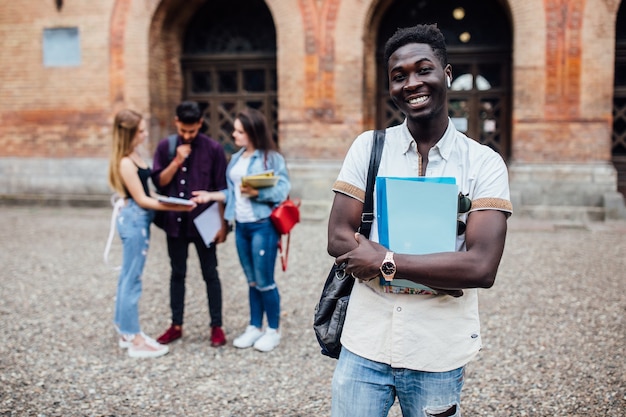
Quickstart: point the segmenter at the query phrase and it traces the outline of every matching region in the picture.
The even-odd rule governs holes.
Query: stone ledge
[[[563,206],[522,206],[514,212],[514,216],[535,220],[547,220],[558,223],[569,224],[605,221],[605,211],[603,207],[599,207]]]
[[[57,195],[53,194],[21,195],[14,195],[0,194],[0,206],[36,206],[69,207],[89,207],[94,208],[111,207],[110,194],[106,195],[101,194],[95,195]],[[318,221],[327,220],[330,212],[332,201],[328,200],[302,200],[300,208],[302,220],[307,220]]]
[[[0,194],[0,205],[11,206],[23,205],[64,207],[110,207],[111,203],[110,199],[111,195],[97,194],[96,195],[90,194],[71,195],[59,194],[31,194],[16,195]]]

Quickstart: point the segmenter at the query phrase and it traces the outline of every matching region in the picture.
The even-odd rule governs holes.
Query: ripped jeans
[[[132,199],[128,199],[126,205],[122,207],[116,219],[118,232],[122,241],[123,251],[123,260],[118,282],[115,306],[114,324],[121,334],[130,335],[140,333],[138,304],[142,291],[141,277],[144,267],[149,247],[150,227],[154,214],[152,210],[146,210],[138,206]]]
[[[332,417],[346,417],[350,416],[369,417],[386,417],[397,396],[404,417],[461,417],[460,396],[464,380],[464,367],[446,372],[427,372],[396,368],[360,357],[343,348],[334,373],[332,384]]]
[[[278,247],[279,235],[268,217],[255,222],[235,222],[235,236],[238,255],[249,285],[250,324],[262,329],[263,318],[266,314],[269,328],[279,329],[280,311],[280,296],[274,278],[274,274]]]

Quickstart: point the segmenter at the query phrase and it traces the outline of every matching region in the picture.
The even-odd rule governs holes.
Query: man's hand
[[[176,155],[174,159],[179,166],[183,164],[186,159],[187,159],[191,152],[191,144],[180,144],[176,149]]]
[[[358,233],[354,234],[358,246],[354,249],[338,257],[335,262],[339,265],[344,263],[346,267],[345,270],[347,274],[351,274],[354,278],[366,281],[372,280],[380,275],[380,267],[387,251],[385,247],[377,243],[371,241]]]
[[[358,245],[355,249],[341,256],[336,259],[336,264],[340,265],[344,263],[346,274],[351,274],[355,279],[359,279],[363,281],[369,281],[380,276],[380,267],[387,251],[385,247],[377,243],[371,241],[358,233],[355,233],[355,239]],[[439,289],[433,288],[440,294],[444,294],[460,298],[463,294],[463,290],[445,289]]]
[[[216,235],[214,242],[216,244],[224,243],[226,241],[228,233],[228,224],[224,221],[221,228]]]

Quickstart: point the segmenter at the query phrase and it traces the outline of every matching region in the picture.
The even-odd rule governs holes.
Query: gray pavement
[[[276,272],[283,305],[281,345],[271,353],[235,349],[232,344],[216,349],[209,347],[206,297],[195,252],[190,252],[184,336],[164,358],[140,360],[128,358],[117,346],[111,322],[117,273],[111,268],[120,262],[120,238],[114,238],[110,267],[103,264],[102,253],[109,230],[110,209],[0,205],[0,416],[329,416],[330,384],[335,361],[320,355],[311,326],[313,309],[332,259],[326,254],[326,220],[304,220],[293,232],[288,272]],[[626,279],[626,222],[585,224],[535,222],[512,217],[506,247],[495,287],[480,292],[484,347],[478,358],[467,366],[463,405],[464,416],[626,416]],[[141,302],[141,321],[144,332],[155,337],[169,325],[168,264],[163,231],[153,228]],[[231,237],[218,251],[224,298],[224,323],[229,342],[247,326],[247,289]],[[402,415],[396,403],[389,416]]]

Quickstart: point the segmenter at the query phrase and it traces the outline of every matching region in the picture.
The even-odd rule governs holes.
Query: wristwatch
[[[386,253],[386,255],[381,265],[380,270],[384,279],[389,282],[393,280],[396,273],[396,266],[395,262],[393,258],[394,253],[390,251]]]

